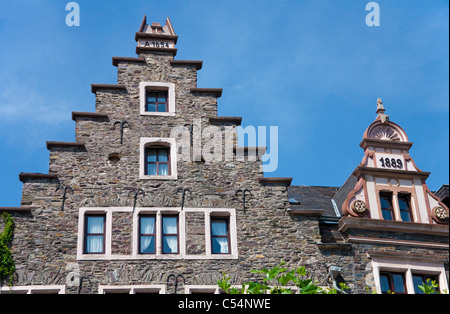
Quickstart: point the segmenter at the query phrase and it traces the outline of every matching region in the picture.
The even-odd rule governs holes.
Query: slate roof
[[[291,209],[323,209],[324,211],[323,216],[338,217],[338,216],[334,208],[332,200],[339,188],[335,187],[311,186],[288,186],[288,196],[291,200]],[[293,202],[295,200],[298,202]]]
[[[358,181],[357,177],[353,175],[350,175],[350,176],[342,186],[338,190],[334,197],[334,199],[339,210],[342,215],[342,206],[345,201],[346,200],[349,193],[353,190],[356,185]]]
[[[446,206],[449,207],[450,203],[450,195],[449,186],[450,185],[446,184],[442,186],[441,187],[437,192],[434,193],[434,194],[439,197]]]

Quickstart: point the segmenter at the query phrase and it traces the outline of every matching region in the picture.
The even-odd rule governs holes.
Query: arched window
[[[140,149],[140,179],[147,179],[176,180],[177,176],[176,146],[175,139],[174,138],[141,138]]]

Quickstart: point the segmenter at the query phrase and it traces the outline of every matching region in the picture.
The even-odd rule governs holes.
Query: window
[[[179,231],[178,224],[178,216],[168,215],[162,215],[162,254],[178,254],[179,250],[179,239],[178,235]]]
[[[422,254],[412,254],[397,252],[368,251],[368,255],[372,259],[372,263],[374,275],[374,282],[377,293],[386,293],[389,291],[399,294],[406,293],[410,294],[421,293],[419,286],[428,279],[435,280],[439,285],[439,292],[444,293],[448,288],[446,269],[445,265],[447,261],[447,257],[434,255]]]
[[[47,286],[43,285],[42,286],[36,285],[38,286],[6,286],[0,287],[0,294],[65,294],[65,285],[51,285]]]
[[[404,275],[403,273],[384,272],[380,272],[380,281],[382,295],[383,294],[393,293],[398,294],[406,294],[405,280]]]
[[[85,218],[86,219],[85,224],[85,241],[84,252],[87,254],[105,254],[104,246],[105,248],[105,215],[86,215]]]
[[[220,294],[224,292],[219,288],[219,287],[211,285],[185,285],[185,294]]]
[[[146,97],[146,106],[145,108],[147,112],[167,112],[168,110],[168,95],[167,91],[158,91],[160,92],[147,90]]]
[[[212,254],[230,254],[230,239],[229,226],[229,222],[228,218],[211,218],[211,236],[212,250]]]
[[[145,175],[153,175],[166,176],[170,175],[170,160],[169,162],[170,154],[170,150],[166,147],[152,146],[145,149]]]
[[[392,202],[392,194],[388,193],[380,193],[380,200],[381,204],[382,216],[384,220],[394,220],[394,216]]]
[[[174,138],[140,138],[140,165],[139,169],[140,179],[172,180],[177,180],[177,163],[176,142]]]
[[[406,222],[410,222],[414,219],[412,219],[410,201],[411,197],[408,195],[403,195],[399,194],[398,197],[398,201],[399,205],[400,213],[401,220]]]
[[[433,275],[417,274],[413,274],[412,277],[414,288],[415,295],[416,294],[424,294],[424,292],[418,287],[420,286],[424,286],[422,285],[428,281],[426,280],[430,280],[430,282],[434,281],[439,284],[438,277],[439,276]]]
[[[146,116],[175,116],[175,83],[151,82],[140,82],[139,89],[140,87],[140,114]]]
[[[100,294],[166,294],[166,285],[141,285],[119,286],[115,285],[109,286],[99,285],[98,292]]]
[[[140,225],[139,242],[139,254],[155,254],[156,252],[156,216],[140,216],[139,225]]]
[[[144,207],[83,207],[79,208],[78,222],[77,261],[100,260],[179,260],[183,259],[188,260],[206,259],[217,260],[238,259],[236,215],[236,208],[214,208]],[[121,228],[124,218],[132,216],[132,224],[125,228]],[[125,250],[116,249],[124,242],[124,238],[129,240]],[[195,248],[191,249],[193,243]]]

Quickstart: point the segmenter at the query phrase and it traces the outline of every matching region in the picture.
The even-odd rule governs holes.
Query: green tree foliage
[[[335,289],[324,289],[318,286],[314,280],[308,277],[308,273],[304,266],[289,271],[285,266],[285,262],[283,261],[279,265],[270,269],[254,270],[250,272],[262,275],[262,282],[244,282],[240,288],[232,287],[229,276],[223,273],[223,278],[217,281],[219,287],[228,294],[336,294],[339,292]],[[348,289],[348,287],[341,283],[341,289]]]
[[[5,223],[4,231],[0,235],[0,282],[5,279],[9,278],[9,284],[12,285],[13,275],[15,271],[15,264],[10,250],[9,245],[12,240],[14,227],[14,221],[10,214],[3,212],[1,215]]]

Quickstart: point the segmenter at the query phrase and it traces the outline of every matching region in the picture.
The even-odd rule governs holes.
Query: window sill
[[[215,255],[194,255],[172,254],[150,255],[119,255],[97,254],[83,254],[79,256],[78,255],[77,260],[81,261],[86,260],[229,260],[238,259],[238,256],[233,254],[233,255],[218,256],[214,254]]]
[[[175,112],[141,112],[140,115],[143,116],[175,116]]]
[[[143,175],[139,178],[142,180],[177,180],[177,176],[175,175],[164,176],[156,175]]]

